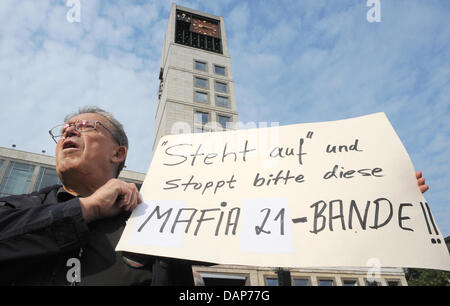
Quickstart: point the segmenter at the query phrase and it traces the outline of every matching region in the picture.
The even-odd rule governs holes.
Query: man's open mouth
[[[62,149],[64,150],[69,149],[78,149],[78,144],[77,146],[76,142],[69,140],[65,140],[67,141],[64,141]]]

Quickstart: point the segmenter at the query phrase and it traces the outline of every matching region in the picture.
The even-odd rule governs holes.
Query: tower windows
[[[209,113],[201,111],[196,110],[194,114],[194,132],[197,133],[209,132],[210,131],[208,127],[207,129],[207,124],[208,124],[210,120],[209,117]]]
[[[209,88],[208,83],[208,79],[195,76],[194,77],[194,87],[203,88],[203,89],[207,89]]]
[[[209,98],[208,93],[196,90],[194,93],[195,102],[204,103],[209,103]]]
[[[223,129],[224,130],[226,130],[229,126],[231,122],[232,122],[230,117],[228,116],[221,115],[217,115],[218,119],[218,122]]]
[[[207,72],[207,63],[201,61],[195,60],[194,63],[194,69],[197,70],[205,72]]]
[[[214,65],[214,73],[220,75],[224,76],[226,75],[225,68],[225,67],[217,65]]]
[[[228,108],[230,107],[229,102],[229,98],[226,96],[216,95],[216,106],[226,107]]]
[[[215,81],[215,90],[222,93],[228,93],[228,84],[223,82]]]

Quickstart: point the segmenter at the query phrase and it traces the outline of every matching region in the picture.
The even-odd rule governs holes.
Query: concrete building
[[[372,280],[373,274],[366,268],[352,268],[338,267],[336,268],[290,268],[290,281],[292,286],[407,286],[407,282],[403,270],[398,268],[381,268],[379,276],[376,280]],[[203,267],[197,266],[193,268],[198,275],[197,284],[207,286],[211,285],[244,286],[278,286],[279,282],[277,268],[241,266],[233,266],[218,265],[210,267]]]
[[[237,105],[235,97],[231,63],[225,29],[224,18],[172,4],[162,49],[162,57],[159,78],[158,104],[155,120],[155,134],[153,148],[155,148],[162,136],[170,134],[205,132],[236,128],[238,118]],[[198,285],[278,285],[277,270],[273,268],[217,265],[208,267],[194,266],[194,275]],[[292,285],[368,285],[369,268],[328,268],[326,269],[289,269]],[[373,285],[407,285],[406,280],[402,269],[381,269],[379,281],[369,283]]]

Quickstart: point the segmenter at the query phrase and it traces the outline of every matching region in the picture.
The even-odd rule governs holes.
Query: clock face
[[[219,33],[218,24],[213,23],[208,21],[199,19],[197,18],[193,18],[192,21],[192,31],[198,33],[214,37],[219,38]]]

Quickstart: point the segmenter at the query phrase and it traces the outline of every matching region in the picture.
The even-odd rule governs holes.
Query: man
[[[90,285],[123,285],[142,284],[165,285],[194,285],[191,263],[182,260],[166,259],[114,251],[130,213],[142,200],[135,185],[116,179],[123,167],[127,155],[128,141],[122,126],[112,115],[98,108],[82,108],[78,113],[66,117],[64,124],[53,128],[50,132],[56,143],[56,169],[62,185],[51,186],[30,194],[0,198],[0,284],[13,284],[24,285],[28,284],[59,285],[71,284]],[[428,188],[420,172],[417,173],[418,185],[423,193]]]
[[[130,212],[143,200],[134,184],[122,181],[117,178],[124,165],[128,147],[128,140],[121,124],[110,114],[99,108],[93,107],[82,109],[77,113],[66,117],[65,123],[52,129],[50,133],[56,143],[56,170],[62,185],[52,186],[31,194],[0,198],[0,284],[51,284],[62,285],[69,284],[92,285],[128,285],[139,284],[168,285],[174,284],[193,285],[192,268],[187,262],[142,256],[114,251]]]

